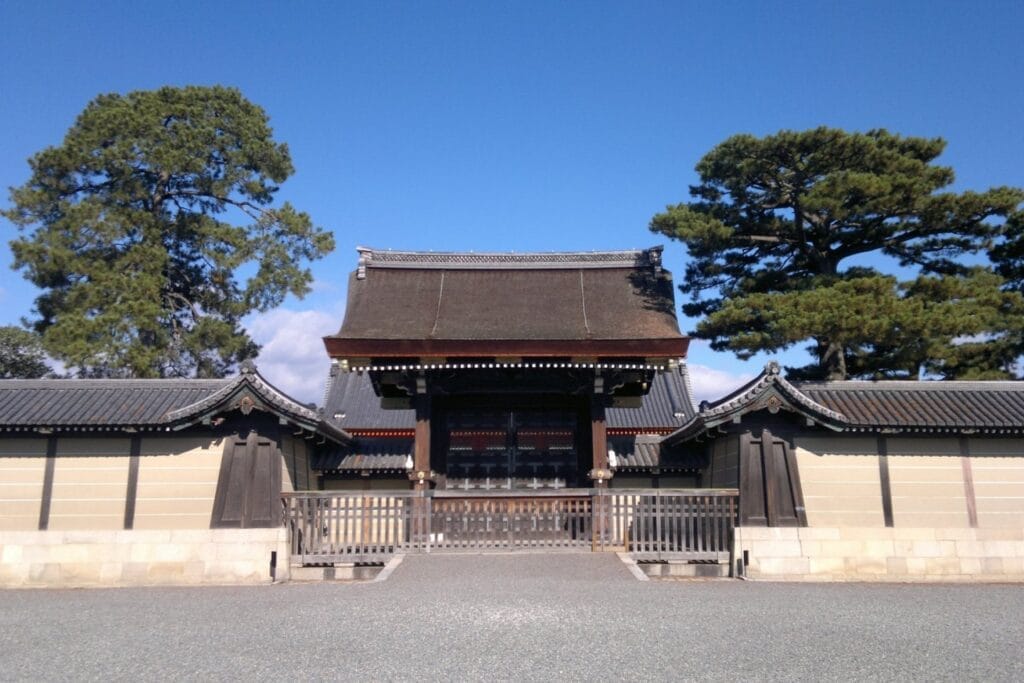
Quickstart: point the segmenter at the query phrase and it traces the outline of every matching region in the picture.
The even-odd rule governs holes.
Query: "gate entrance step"
[[[290,569],[290,581],[369,581],[375,579],[384,568],[383,564],[338,564],[334,565],[310,566],[293,565]]]
[[[703,563],[650,562],[638,562],[637,566],[643,573],[652,578],[692,577],[711,578],[728,578],[730,574],[730,563],[719,563],[715,562]]]

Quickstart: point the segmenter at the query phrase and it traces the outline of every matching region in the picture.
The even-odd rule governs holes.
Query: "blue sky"
[[[341,325],[346,273],[354,267],[356,244],[404,249],[540,251],[642,247],[665,241],[647,231],[648,219],[667,204],[684,200],[699,157],[730,135],[829,125],[855,130],[884,127],[907,135],[943,136],[950,143],[941,161],[956,168],[958,189],[1024,184],[1024,40],[1024,2],[801,2],[611,3],[596,2],[148,3],[0,2],[0,131],[0,187],[24,183],[31,153],[58,142],[87,102],[100,93],[189,84],[231,84],[268,111],[277,138],[289,144],[297,171],[280,193],[337,236],[337,252],[313,266],[317,284],[312,295],[248,322],[264,349],[259,365],[282,387],[316,400],[327,363],[319,337]],[[745,364],[694,342],[690,356],[700,395],[718,395],[763,366],[764,356]],[[12,270],[0,270],[0,325],[29,314],[35,290]],[[669,243],[665,263],[679,273],[686,260],[682,247]],[[4,261],[13,227],[0,222]],[[802,363],[798,350],[782,355],[783,362]]]

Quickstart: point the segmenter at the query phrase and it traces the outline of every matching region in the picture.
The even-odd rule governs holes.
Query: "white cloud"
[[[321,404],[330,361],[323,344],[322,337],[337,331],[341,318],[334,314],[313,310],[297,311],[286,309],[276,309],[263,314],[256,314],[247,320],[246,327],[254,340],[263,347],[256,361],[261,374],[278,388],[300,401]]]
[[[721,398],[753,378],[755,374],[747,372],[733,373],[697,364],[687,363],[694,401],[697,405],[704,400],[712,401]]]

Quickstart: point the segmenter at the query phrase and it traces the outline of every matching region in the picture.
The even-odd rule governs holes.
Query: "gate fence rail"
[[[285,524],[289,531],[292,564],[319,564],[385,561],[396,553],[465,552],[524,550],[569,550],[624,551],[641,560],[728,561],[738,509],[738,492],[734,489],[567,489],[533,494],[511,491],[467,494],[449,491],[298,492],[282,494]]]

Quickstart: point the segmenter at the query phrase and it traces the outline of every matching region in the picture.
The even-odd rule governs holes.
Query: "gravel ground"
[[[0,591],[0,680],[164,679],[579,680],[873,680],[1024,680],[1024,586],[977,585],[776,584],[732,581],[637,582],[614,555],[408,556],[387,582],[358,584],[296,584],[259,587]]]

